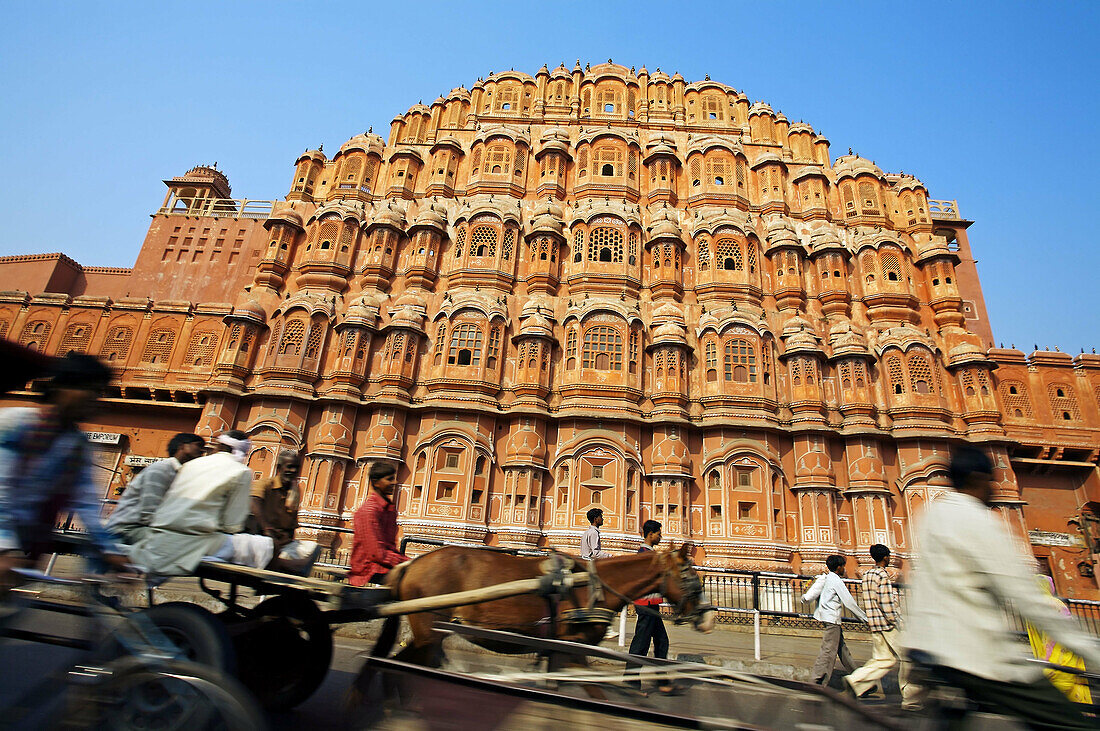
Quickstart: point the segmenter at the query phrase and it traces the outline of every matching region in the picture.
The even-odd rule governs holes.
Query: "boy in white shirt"
[[[846,559],[842,556],[831,555],[826,558],[827,572],[819,577],[802,597],[803,602],[819,601],[813,617],[825,624],[821,648],[811,672],[811,682],[828,686],[838,656],[848,674],[856,669],[843,638],[842,625],[842,608],[846,607],[862,621],[867,623],[868,619],[843,583]]]

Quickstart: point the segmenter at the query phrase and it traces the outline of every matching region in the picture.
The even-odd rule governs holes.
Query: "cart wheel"
[[[237,657],[233,642],[223,622],[213,613],[198,605],[184,602],[170,602],[153,606],[138,613],[134,619],[139,623],[144,619],[152,624],[173,645],[181,651],[182,659],[210,667],[229,675],[235,674],[237,666]],[[110,657],[116,657],[124,652],[118,638],[112,638],[109,645]]]
[[[234,637],[238,661],[238,677],[250,689],[265,708],[272,710],[284,710],[292,708],[310,697],[323,681],[331,663],[333,644],[331,630],[313,601],[303,596],[285,595],[265,600],[250,612],[245,621],[255,622],[256,626]]]

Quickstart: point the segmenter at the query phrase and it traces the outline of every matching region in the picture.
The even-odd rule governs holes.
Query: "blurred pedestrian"
[[[55,551],[54,534],[57,526],[70,511],[80,519],[95,549],[109,567],[120,569],[128,565],[124,552],[100,521],[101,495],[92,475],[91,448],[78,423],[92,415],[98,397],[112,379],[112,371],[92,355],[70,353],[52,363],[45,388],[45,404],[40,408],[12,408],[0,412],[0,593],[21,582],[12,569],[32,565],[41,555]]]
[[[951,457],[950,474],[954,489],[931,503],[925,510],[917,528],[917,556],[913,566],[904,645],[919,654],[937,679],[960,689],[982,710],[1017,716],[1036,729],[1096,729],[1098,724],[1051,684],[1036,665],[1026,662],[1009,613],[1019,616],[1083,659],[1087,667],[1100,668],[1100,646],[1072,620],[1053,607],[1034,582],[1033,573],[1034,560],[1021,552],[999,515],[991,510],[993,465],[986,453],[968,444],[957,448]]]
[[[825,625],[821,647],[811,671],[811,682],[828,686],[837,658],[849,674],[856,669],[843,637],[842,612],[845,606],[861,621],[868,622],[868,618],[859,607],[843,582],[846,559],[839,555],[831,555],[826,558],[827,571],[816,579],[813,585],[802,597],[803,602],[819,601],[813,617]]]
[[[648,655],[649,649],[652,643],[655,658],[668,659],[669,639],[660,614],[660,608],[663,598],[660,592],[655,592],[634,601],[635,610],[637,617],[634,634],[629,647],[630,654],[644,657]],[[660,545],[662,538],[662,526],[660,522],[651,519],[645,521],[642,526],[643,544],[638,548],[639,553],[652,552]],[[674,685],[666,682],[658,687],[659,692],[666,694],[674,692]],[[641,676],[629,682],[641,690]],[[639,668],[642,666],[628,663],[626,669]]]
[[[274,557],[268,569],[307,576],[318,557],[321,549],[317,542],[295,539],[295,532],[298,526],[298,515],[301,499],[298,478],[301,467],[301,458],[297,451],[281,450],[277,458],[274,476],[255,481],[251,489],[251,511],[250,530],[273,539]]]
[[[876,566],[862,574],[862,597],[872,639],[872,656],[870,660],[844,679],[856,697],[860,697],[878,685],[880,680],[899,664],[899,682],[903,708],[912,709],[916,707],[917,687],[909,682],[910,667],[899,644],[899,635],[902,624],[899,599],[887,569],[891,555],[890,549],[881,543],[870,546],[869,553]]]
[[[205,442],[201,437],[191,433],[178,433],[169,442],[167,449],[168,457],[145,467],[125,488],[107,522],[107,529],[123,544],[134,545],[141,539],[182,465],[202,455]]]
[[[1030,644],[1034,655],[1037,659],[1061,666],[1085,671],[1084,662],[1073,653],[1052,640],[1032,623],[1027,622],[1027,630]],[[1045,669],[1044,674],[1055,687],[1075,703],[1092,704],[1091,692],[1086,678],[1060,670]],[[1048,576],[1040,574],[1035,577],[1036,583],[1044,594],[1049,597],[1050,605],[1066,617],[1072,617],[1070,610],[1056,595],[1053,580]]]

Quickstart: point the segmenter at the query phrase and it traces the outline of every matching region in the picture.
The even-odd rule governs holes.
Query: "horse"
[[[569,617],[584,609],[605,608],[608,619],[629,602],[657,591],[673,606],[676,623],[691,622],[697,631],[712,631],[716,613],[706,600],[701,580],[690,564],[688,543],[679,550],[650,551],[596,560],[588,563],[589,585],[572,588],[552,600],[532,594],[407,615],[413,639],[394,659],[434,667],[441,663],[443,634],[432,630],[433,623],[455,621],[484,628],[508,631],[524,635],[597,645],[604,637],[607,621],[569,622]],[[397,601],[477,589],[515,580],[538,578],[545,575],[546,557],[521,557],[472,548],[450,546],[435,550],[396,567],[387,577],[386,584]],[[496,652],[527,652],[513,645],[504,647],[496,643],[471,640]],[[585,570],[585,562],[558,554],[578,569]],[[388,654],[389,648],[381,641],[374,654]],[[395,630],[388,633],[391,646]]]

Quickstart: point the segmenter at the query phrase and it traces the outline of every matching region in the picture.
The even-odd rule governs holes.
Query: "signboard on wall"
[[[136,467],[146,467],[159,461],[163,458],[157,457],[149,457],[133,455],[127,455],[124,460],[124,464],[127,466]]]
[[[1028,534],[1031,545],[1051,546],[1060,547],[1078,547],[1084,545],[1082,538],[1080,536],[1056,532],[1036,530],[1030,530]]]
[[[85,435],[89,442],[95,444],[118,445],[122,435],[118,433],[96,432],[86,432]]]

